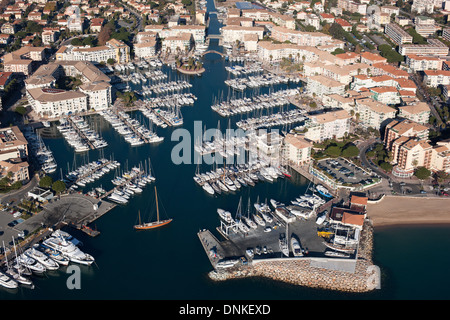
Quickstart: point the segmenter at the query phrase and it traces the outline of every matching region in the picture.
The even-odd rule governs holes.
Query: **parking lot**
[[[380,177],[374,173],[369,173],[365,171],[361,168],[343,158],[338,158],[334,159],[325,159],[318,161],[318,167],[321,171],[325,172],[332,177],[338,183],[342,185],[355,185],[360,184],[363,186],[372,184],[378,181]]]

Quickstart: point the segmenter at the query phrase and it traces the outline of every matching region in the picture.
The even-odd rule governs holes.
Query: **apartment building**
[[[412,43],[412,39],[413,40],[412,36],[408,33],[401,27],[398,24],[394,23],[389,23],[385,25],[385,34],[395,43],[399,45],[407,43]]]
[[[393,108],[383,103],[376,101],[371,98],[364,97],[360,99],[355,99],[355,115],[362,126],[367,128],[371,127],[379,130],[383,128],[390,119],[394,119],[397,111]]]
[[[385,148],[392,153],[392,164],[394,164],[393,174],[399,177],[411,177],[416,167],[422,166],[429,168],[431,167],[432,153],[432,146],[427,142],[428,136],[428,128],[413,121],[407,120],[392,120],[386,127],[384,142]]]
[[[4,63],[4,71],[6,72],[21,73],[25,75],[31,74],[33,70],[34,61],[42,61],[45,56],[45,47],[35,47],[25,46],[11,53],[6,54],[3,59]]]
[[[320,19],[317,15],[313,14],[309,14],[306,16],[305,23],[305,24],[313,27],[317,30],[321,30]]]
[[[263,38],[264,34],[264,27],[253,27],[231,26],[226,26],[221,28],[221,33],[223,37],[223,43],[228,44],[234,44],[237,42],[235,41],[243,42],[244,40],[244,35],[247,34],[257,34],[259,40]]]
[[[155,39],[153,39],[148,41],[134,44],[134,49],[135,57],[137,58],[144,59],[148,58],[155,57],[157,51],[156,47],[157,43]]]
[[[35,88],[26,91],[28,100],[33,109],[37,114],[39,116],[45,118],[53,118],[85,111],[88,109],[86,94],[78,91],[67,91],[59,89],[47,88]]]
[[[326,77],[322,75],[318,75],[316,76],[312,76],[308,77],[306,90],[309,94],[314,95],[321,97],[324,95],[337,94],[343,95],[345,91],[345,84],[339,82]]]
[[[413,0],[413,2],[411,8],[412,13],[416,14],[429,13],[433,13],[434,11],[434,1],[422,0]]]
[[[311,152],[313,145],[308,141],[307,141],[303,135],[295,134],[287,134],[283,140],[282,149],[282,155],[283,159],[292,164],[300,166],[309,163],[311,160]]]
[[[29,171],[29,164],[27,161],[12,160],[8,161],[0,161],[0,178],[6,177],[8,176],[11,184],[17,182],[28,182],[30,178]]]
[[[59,33],[58,31],[52,30],[45,30],[47,31],[43,31],[41,35],[43,44],[48,45],[52,44],[53,43],[58,39]]]
[[[425,70],[423,71],[424,75],[423,83],[428,86],[435,87],[437,87],[441,85],[445,86],[450,84],[450,70]]]
[[[427,70],[442,70],[442,65],[443,59],[438,57],[432,56],[421,56],[413,54],[406,56],[406,64],[411,71],[412,72],[422,71]]]
[[[409,18],[404,16],[396,15],[394,20],[398,25],[402,27],[412,24],[412,20]]]
[[[185,52],[185,50],[189,51],[192,47],[194,43],[193,37],[191,33],[183,33],[175,36],[170,36],[164,39],[162,43],[162,50],[166,52],[176,53],[177,51]]]
[[[357,63],[346,65],[345,68],[339,65],[328,62],[330,61],[318,60],[320,61],[308,62],[304,63],[304,68],[303,73],[306,77],[314,75],[322,75],[326,77],[339,82],[343,84],[348,85],[353,81],[353,77],[359,74],[365,74],[371,70],[371,66],[367,65],[368,64]]]
[[[372,93],[372,99],[378,102],[388,105],[393,105],[401,103],[400,99],[400,95],[397,88],[393,86],[376,86],[378,87],[373,87],[368,90]]]
[[[369,52],[364,52],[360,54],[360,59],[361,63],[364,63],[372,66],[373,65],[387,63],[387,59],[383,57],[378,54],[373,53]]]
[[[426,102],[417,102],[417,103],[410,105],[401,106],[397,109],[399,109],[398,117],[404,118],[416,122],[420,124],[428,124],[430,116],[431,111],[430,108]]]
[[[205,40],[206,30],[206,26],[202,25],[179,25],[171,28],[172,34],[170,35],[175,36],[184,33],[191,33],[195,44],[204,44]]]
[[[284,58],[292,58],[298,61],[309,62],[319,60],[325,61],[323,60],[335,59],[335,57],[331,54],[313,47],[305,46],[301,46],[293,44],[285,43],[276,44],[269,41],[258,41],[257,44],[257,53],[258,57],[261,61],[272,62],[276,62],[280,61]]]
[[[450,139],[449,141],[448,139],[443,141],[437,142],[432,151],[432,155],[431,168],[434,171],[445,171],[446,173],[450,173]]]
[[[282,42],[288,41],[294,44],[305,46],[310,46],[314,47],[323,45],[327,45],[333,43],[333,38],[329,35],[319,32],[304,32],[297,30],[292,30],[278,26],[274,26],[271,30],[271,37],[275,40]]]
[[[415,29],[417,33],[424,37],[428,37],[433,34],[439,29],[435,24],[435,20],[432,18],[424,16],[418,16],[414,18]]]
[[[367,11],[367,6],[368,5],[359,3],[349,0],[338,0],[337,7],[343,10],[344,11],[348,11],[354,13],[358,13],[362,15],[366,15]]]
[[[341,138],[347,133],[349,133],[350,129],[351,116],[347,110],[341,110],[325,112],[320,114],[308,115],[309,120],[305,126],[307,130],[304,134],[306,139],[315,142],[320,142],[329,139]]]
[[[7,161],[11,159],[24,159],[28,157],[28,142],[20,130],[17,126],[10,127],[0,128],[0,161]]]
[[[89,109],[100,110],[104,110],[108,108],[112,103],[112,91],[111,93],[112,86],[108,82],[100,81],[102,82],[86,83],[80,86],[79,90],[86,95],[87,99],[87,105]]]
[[[93,47],[86,46],[84,47],[75,47],[71,45],[65,46],[61,46],[59,50],[56,53],[56,60],[61,61],[77,61],[106,62],[110,59],[114,59],[117,63],[128,63],[130,58],[130,49],[123,41],[112,39],[103,46]]]
[[[332,108],[339,109],[343,109],[349,112],[351,112],[354,108],[355,104],[353,99],[349,97],[336,94],[331,94],[329,95],[324,95],[322,98],[322,102],[323,104]]]
[[[442,34],[442,36],[445,40],[450,41],[450,28],[444,28]]]
[[[448,56],[449,51],[449,47],[437,39],[427,39],[428,44],[421,44],[423,45],[415,44],[400,44],[399,49],[399,53],[405,56],[413,54],[420,55]]]

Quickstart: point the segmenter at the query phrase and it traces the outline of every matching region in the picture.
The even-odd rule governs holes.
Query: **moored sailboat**
[[[156,207],[157,213],[157,220],[152,222],[141,223],[140,218],[140,212],[139,215],[139,223],[133,227],[137,230],[144,230],[151,229],[163,226],[169,224],[173,219],[169,218],[171,219],[160,220],[159,215],[159,211],[157,194],[156,185],[155,188]]]

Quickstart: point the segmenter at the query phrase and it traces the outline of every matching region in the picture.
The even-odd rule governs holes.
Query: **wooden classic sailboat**
[[[156,207],[157,215],[157,220],[152,222],[141,223],[140,212],[139,215],[139,224],[135,225],[134,226],[135,229],[140,230],[144,230],[151,229],[163,226],[169,224],[173,219],[160,220],[159,215],[158,199],[157,196],[156,185],[155,188]]]

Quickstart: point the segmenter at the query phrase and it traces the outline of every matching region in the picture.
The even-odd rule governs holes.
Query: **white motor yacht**
[[[29,257],[34,259],[40,263],[48,270],[56,270],[60,267],[59,266],[55,261],[51,259],[46,255],[43,252],[39,251],[33,247],[28,249],[24,252]]]
[[[76,246],[72,242],[68,241],[62,237],[51,237],[43,241],[43,246],[53,249],[60,252],[67,257],[70,261],[86,265],[91,265],[95,261],[92,256],[82,251]]]

